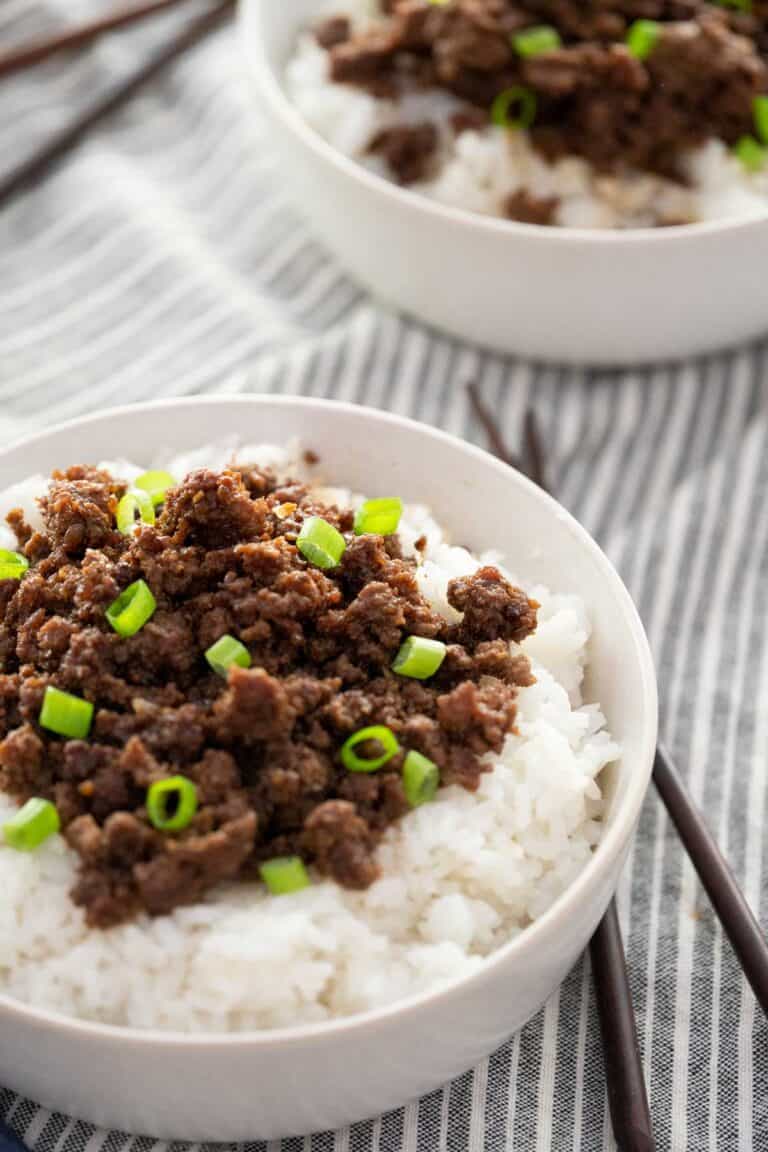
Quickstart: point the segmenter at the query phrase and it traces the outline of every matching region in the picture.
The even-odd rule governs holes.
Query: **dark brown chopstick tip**
[[[548,492],[552,491],[549,480],[538,422],[535,411],[532,407],[528,406],[525,413],[524,424],[524,440],[526,467],[527,474],[539,487]]]
[[[593,978],[598,1007],[605,1062],[605,1071],[612,1125],[620,1152],[655,1152],[651,1118],[638,1043],[631,992],[616,908],[612,900],[590,943]],[[524,425],[524,461],[522,470],[545,491],[549,491],[545,455],[534,410],[529,406],[526,411]],[[480,399],[475,386],[469,386],[469,396],[479,420],[486,432],[492,450],[503,459],[510,459],[500,431]]]
[[[479,389],[475,381],[469,381],[466,386],[470,402],[470,406],[477,421],[483,430],[490,444],[493,454],[506,463],[519,470],[523,470],[519,460],[507,448],[497,424],[485,403],[481,398]]]
[[[639,1049],[634,1013],[621,934],[615,902],[611,902],[592,939],[590,949],[606,1070],[609,1104],[615,1138],[621,1152],[653,1152],[655,1147],[651,1118]]]
[[[28,159],[23,162],[0,182],[0,208],[4,207],[18,195],[43,178],[86,137],[90,130],[107,117],[118,110],[144,86],[159,75],[221,25],[233,8],[234,0],[220,0],[216,5],[191,22],[133,74],[113,87],[98,101],[79,116],[67,127],[55,135]]]
[[[145,0],[145,2],[128,8],[115,9],[102,17],[70,29],[20,45],[0,54],[0,79],[38,64],[60,52],[74,50],[86,47],[103,34],[123,28],[139,22],[167,9],[178,6],[189,0]]]

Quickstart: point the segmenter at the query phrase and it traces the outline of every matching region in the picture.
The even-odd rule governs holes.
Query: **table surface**
[[[768,769],[768,444],[768,375],[763,344],[695,363],[622,373],[537,367],[458,345],[376,305],[352,284],[310,237],[282,198],[280,180],[251,107],[233,33],[226,29],[151,88],[97,135],[50,180],[0,215],[0,433],[5,437],[111,404],[177,394],[271,391],[337,397],[404,413],[483,443],[466,405],[465,383],[474,379],[514,446],[527,403],[535,407],[554,466],[551,475],[562,500],[600,540],[628,582],[648,629],[660,676],[663,734],[764,925],[768,922],[768,845],[765,804]],[[660,1152],[748,1152],[768,1147],[768,1030],[655,793],[650,792],[618,898]],[[580,963],[546,1007],[520,1034],[473,1071],[421,1101],[349,1131],[284,1143],[284,1148],[449,1152],[595,1152],[613,1147],[605,1106],[601,1049],[588,967]],[[174,14],[108,40],[86,55],[48,64],[2,87],[0,166],[15,162],[118,75],[129,70],[185,16]],[[154,1152],[154,1141],[97,1131],[0,1090],[0,1117],[37,1152]],[[103,0],[2,0],[0,44],[103,10]]]

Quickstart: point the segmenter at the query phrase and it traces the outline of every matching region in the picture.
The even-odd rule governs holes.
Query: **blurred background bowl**
[[[450,334],[497,350],[538,359],[610,365],[643,363],[698,354],[747,340],[768,329],[764,282],[768,253],[768,218],[610,232],[541,227],[486,217],[446,207],[376,176],[332,148],[306,124],[283,90],[283,71],[299,33],[328,9],[327,0],[240,0],[240,29],[248,70],[254,82],[255,114],[265,116],[287,192],[320,238],[355,279],[386,302]]]

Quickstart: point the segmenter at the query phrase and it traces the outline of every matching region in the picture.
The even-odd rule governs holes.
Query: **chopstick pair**
[[[616,1141],[621,1152],[651,1152],[654,1146],[651,1119],[639,1050],[633,1008],[615,901],[612,901],[592,940],[590,949],[603,1043],[609,1102]],[[764,1013],[768,1016],[768,944],[730,868],[664,747],[657,745],[652,778]],[[547,480],[545,455],[532,408],[525,410],[523,458],[520,462],[509,451],[474,382],[467,387],[472,407],[495,455],[524,473],[546,491],[552,492]]]
[[[180,5],[188,0],[146,0],[142,4],[116,9],[97,19],[69,30],[35,40],[0,54],[0,79],[44,61],[57,53],[87,46],[103,34],[141,21],[159,12]]]
[[[174,36],[130,76],[111,87],[103,97],[75,118],[72,123],[54,135],[27,159],[0,180],[0,208],[5,206],[20,193],[47,175],[52,168],[83,140],[90,130],[130,100],[139,90],[221,25],[234,6],[234,0],[220,0],[215,5],[200,15]],[[64,50],[84,47],[105,33],[136,23],[160,12],[187,2],[187,0],[152,0],[137,7],[116,10],[102,18],[65,33],[22,46],[0,56],[0,78],[36,64]]]
[[[590,957],[602,1039],[607,1092],[615,1139],[620,1152],[653,1152],[655,1146],[649,1105],[638,1041],[633,1004],[615,899],[612,899],[590,943]],[[506,463],[519,470],[545,491],[551,492],[543,451],[533,408],[527,407],[524,419],[522,458],[515,457],[505,444],[501,431],[483,402],[473,381],[467,388],[473,412],[485,433],[493,453]]]

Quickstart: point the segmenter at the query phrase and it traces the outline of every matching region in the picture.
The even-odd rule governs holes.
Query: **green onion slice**
[[[56,808],[50,801],[39,798],[32,798],[26,802],[11,820],[4,825],[3,830],[4,839],[8,846],[19,851],[33,851],[51,836],[57,834],[60,828],[60,819]]]
[[[132,533],[138,520],[152,526],[155,522],[155,511],[152,497],[146,492],[139,489],[131,489],[123,496],[118,504],[116,518],[118,530],[123,534],[128,535]]]
[[[661,24],[657,21],[646,19],[638,19],[631,24],[626,35],[626,44],[631,54],[641,61],[648,58],[655,47],[662,30]]]
[[[29,568],[29,562],[23,554],[5,549],[0,549],[0,580],[11,579],[19,580]]]
[[[753,173],[761,170],[764,166],[768,157],[768,152],[753,136],[743,136],[736,143],[733,150],[736,157],[748,172]]]
[[[562,43],[561,38],[556,28],[548,25],[541,25],[525,29],[512,37],[512,42],[516,52],[522,57],[530,57],[535,56],[558,49]]]
[[[299,856],[274,857],[262,863],[259,869],[261,877],[272,895],[282,895],[296,892],[309,886],[310,880],[303,862]]]
[[[761,95],[754,98],[753,103],[753,117],[757,135],[764,144],[768,144],[768,95]]]
[[[135,487],[149,495],[155,507],[163,503],[167,491],[176,484],[176,480],[170,473],[160,470],[151,470],[140,475],[134,482]]]
[[[39,718],[39,722],[42,727],[56,734],[72,739],[85,739],[89,735],[95,706],[90,702],[49,685],[46,689]]]
[[[431,760],[417,751],[411,749],[404,760],[402,777],[404,792],[410,807],[416,807],[433,799],[439,786],[439,770],[437,765]]]
[[[378,498],[365,501],[357,511],[354,520],[354,531],[356,535],[373,534],[385,536],[394,534],[398,528],[403,509],[401,498]]]
[[[535,120],[537,103],[535,94],[529,89],[521,86],[514,86],[506,89],[497,95],[491,107],[491,120],[495,125],[508,129],[524,129],[530,127]]]
[[[435,674],[443,662],[446,652],[446,645],[440,641],[416,636],[409,636],[403,643],[392,664],[392,670],[399,675],[424,680]]]
[[[360,730],[347,739],[341,749],[340,754],[342,763],[347,770],[353,772],[375,772],[395,756],[400,751],[400,746],[393,732],[388,727],[381,725],[375,725]],[[376,742],[382,749],[381,754],[371,757],[360,757],[355,750],[358,746],[369,741]]]
[[[331,569],[338,565],[345,550],[346,544],[343,536],[336,528],[321,517],[313,516],[304,521],[297,540],[297,548],[308,562],[322,569]]]
[[[224,635],[206,650],[205,657],[210,666],[217,674],[226,678],[229,668],[234,665],[248,669],[251,665],[251,657],[247,648],[238,640],[230,635]]]
[[[725,8],[729,8],[748,13],[752,11],[752,0],[714,0],[714,2]]]
[[[198,804],[196,784],[181,774],[152,783],[148,790],[146,797],[146,807],[148,816],[153,826],[160,831],[180,831],[187,827],[196,813]]]
[[[128,586],[106,610],[106,618],[112,627],[120,636],[129,637],[139,632],[154,614],[156,607],[156,600],[145,581],[141,579]]]

